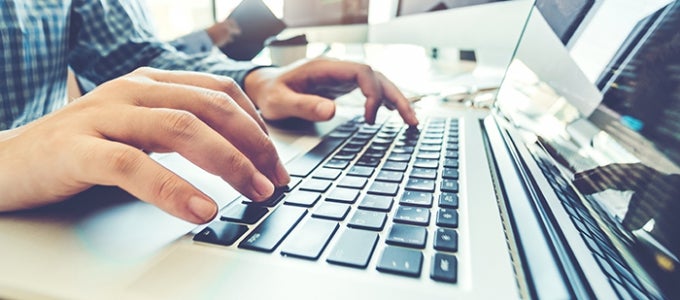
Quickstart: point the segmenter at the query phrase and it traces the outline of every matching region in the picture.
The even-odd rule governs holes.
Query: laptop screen
[[[582,45],[577,50],[566,47],[551,28],[549,16],[534,10],[498,96],[498,106],[503,115],[524,133],[527,145],[537,146],[551,158],[564,178],[570,179],[568,183],[577,193],[578,199],[594,218],[634,273],[647,280],[640,284],[663,295],[677,295],[677,284],[680,279],[680,122],[680,3],[676,1],[632,1],[606,1],[588,11],[595,16],[575,39],[593,39],[576,41]],[[583,71],[593,66],[588,59],[606,57],[610,60],[595,81]],[[599,31],[626,37],[621,40],[594,33]],[[582,212],[573,212],[572,218],[583,218]],[[603,49],[618,49],[604,55]],[[593,240],[598,241],[597,234],[592,233]]]

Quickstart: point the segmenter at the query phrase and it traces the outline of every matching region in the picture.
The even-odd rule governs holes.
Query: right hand
[[[117,186],[177,217],[195,223],[205,223],[214,218],[218,209],[214,201],[184,180],[152,160],[144,151],[163,152],[176,151],[200,167],[224,179],[243,195],[255,201],[263,201],[273,193],[275,186],[284,186],[290,180],[266,131],[264,123],[257,113],[252,103],[232,79],[201,73],[165,71],[143,68],[105,84],[63,108],[24,126],[8,132],[10,137],[0,138],[0,211],[23,209],[61,201],[94,185],[108,185]]]

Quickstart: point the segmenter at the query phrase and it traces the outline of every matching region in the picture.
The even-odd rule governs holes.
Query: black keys
[[[273,207],[277,205],[284,197],[285,196],[284,192],[288,190],[288,187],[279,187],[281,188],[276,188],[272,196],[271,196],[267,199],[265,201],[259,202],[255,202],[245,197],[240,197],[243,199],[242,203],[244,204],[258,206],[262,206]]]
[[[387,217],[386,213],[382,212],[364,210],[358,209],[354,214],[347,225],[348,227],[378,231],[382,230],[386,222]]]
[[[448,208],[458,208],[459,201],[458,200],[458,195],[454,193],[444,192],[440,194],[438,203],[439,207]]]
[[[415,178],[429,179],[433,180],[436,179],[437,175],[437,170],[435,169],[414,168],[413,168],[410,173],[410,177]]]
[[[304,177],[308,175],[329,155],[344,142],[344,139],[334,138],[325,138],[316,146],[308,152],[303,155],[298,157],[285,165],[290,175]]]
[[[436,222],[437,226],[451,228],[457,228],[458,226],[458,215],[457,211],[453,209],[450,209],[440,208],[437,215]]]
[[[404,176],[403,172],[391,171],[385,170],[381,170],[378,174],[376,178],[376,180],[380,181],[395,182],[400,182],[403,180],[403,176]]]
[[[402,246],[423,249],[425,246],[427,238],[427,231],[425,227],[416,226],[410,225],[399,224],[395,223],[392,227],[386,239],[386,243],[392,245]]]
[[[330,201],[348,203],[354,203],[357,199],[359,195],[359,190],[346,188],[337,187],[332,190],[326,197],[326,201]]]
[[[435,233],[434,242],[434,247],[436,250],[452,252],[456,252],[458,248],[458,236],[456,231],[452,229],[438,228]]]
[[[312,178],[304,181],[300,184],[299,189],[304,190],[318,192],[324,192],[331,186],[332,182],[332,181],[328,180],[316,179]]]
[[[413,166],[416,167],[420,168],[433,169],[437,169],[439,165],[439,161],[438,160],[428,159],[424,159],[416,158],[416,159]]]
[[[262,206],[250,205],[244,204],[240,202],[234,202],[227,207],[222,214],[221,219],[225,221],[230,221],[238,223],[254,224],[268,212],[267,208]]]
[[[316,209],[312,215],[313,217],[317,218],[321,218],[339,221],[342,221],[347,215],[350,209],[350,206],[346,204],[329,202],[321,202]]]
[[[338,178],[342,171],[337,169],[323,168],[321,168],[315,172],[312,177],[315,178],[321,179],[334,180]]]
[[[434,192],[435,188],[435,182],[434,180],[426,179],[416,178],[410,177],[412,178],[409,178],[404,189],[411,190],[429,192]]]
[[[367,194],[363,199],[359,205],[359,209],[372,210],[381,211],[385,212],[389,212],[391,208],[394,201],[393,197],[387,196],[375,195]]]
[[[304,191],[300,190],[296,190],[285,197],[284,203],[294,205],[309,207],[313,206],[320,198],[320,194],[316,192]]]
[[[382,167],[382,169],[386,170],[403,172],[406,171],[407,167],[408,167],[408,163],[404,162],[386,161]]]
[[[369,262],[378,240],[378,233],[364,230],[347,228],[340,237],[326,260],[330,263],[359,268],[366,268]]]
[[[421,272],[423,259],[423,254],[419,251],[396,247],[389,246],[385,248],[377,266],[378,271],[413,277],[419,277]]]
[[[399,202],[402,205],[419,206],[424,207],[428,207],[428,208],[432,207],[434,197],[432,193],[427,192],[411,191],[405,191],[402,196]]]
[[[443,179],[441,183],[440,184],[440,188],[442,192],[450,192],[457,193],[459,189],[459,186],[457,180],[449,179]]]
[[[348,188],[361,189],[366,185],[367,181],[368,180],[364,177],[350,176],[346,176],[342,178],[338,184],[339,187],[344,187]]]
[[[339,226],[337,222],[313,218],[310,218],[306,223],[297,228],[285,242],[283,245],[281,253],[285,255],[317,260],[322,252]]]
[[[193,240],[195,241],[223,245],[227,246],[231,245],[247,231],[247,226],[228,222],[219,221],[215,221],[194,236]]]
[[[284,205],[277,208],[238,245],[241,248],[267,252],[272,252],[307,212],[306,208]]]
[[[426,226],[429,224],[430,216],[430,211],[426,208],[414,207],[400,206],[397,210],[394,216],[394,222],[401,223]]]
[[[370,187],[368,191],[368,193],[373,194],[385,195],[390,196],[395,196],[397,193],[399,189],[399,184],[397,183],[388,182],[374,181],[372,185]]]
[[[446,254],[436,253],[433,257],[432,261],[430,277],[435,280],[444,282],[455,283],[457,280],[457,260],[455,256]]]
[[[458,170],[453,168],[444,168],[442,173],[442,177],[446,179],[458,179],[459,175]]]
[[[373,173],[375,169],[373,167],[363,166],[355,166],[351,168],[347,174],[348,175],[363,177],[370,177]]]

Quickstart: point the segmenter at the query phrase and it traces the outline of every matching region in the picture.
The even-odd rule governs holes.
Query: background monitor
[[[443,10],[467,6],[483,4],[494,2],[506,1],[504,0],[400,0],[398,5],[397,16],[403,16],[424,13]]]
[[[536,5],[539,10],[555,33],[565,45],[574,34],[579,26],[586,16],[588,12],[593,6],[596,0],[537,0]]]

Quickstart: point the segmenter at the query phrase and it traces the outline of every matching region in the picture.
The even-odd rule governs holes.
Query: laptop
[[[353,116],[310,128],[306,135],[282,135],[278,146],[295,180],[273,200],[259,206],[242,198],[221,181],[171,154],[156,159],[186,178],[224,206],[216,220],[200,228],[178,221],[114,188],[97,187],[59,205],[26,212],[3,214],[0,219],[3,254],[0,258],[0,295],[10,298],[239,299],[421,299],[434,298],[506,299],[525,298],[556,299],[678,299],[678,199],[678,112],[678,55],[665,55],[677,50],[679,1],[634,1],[608,1],[596,6],[565,46],[536,8],[532,7],[508,70],[493,105],[471,98],[465,106],[433,96],[416,103],[423,124],[417,129],[404,127],[397,117],[383,113],[377,125],[368,125]],[[598,74],[589,71],[594,64],[603,66]],[[612,35],[611,25],[624,33]]]

